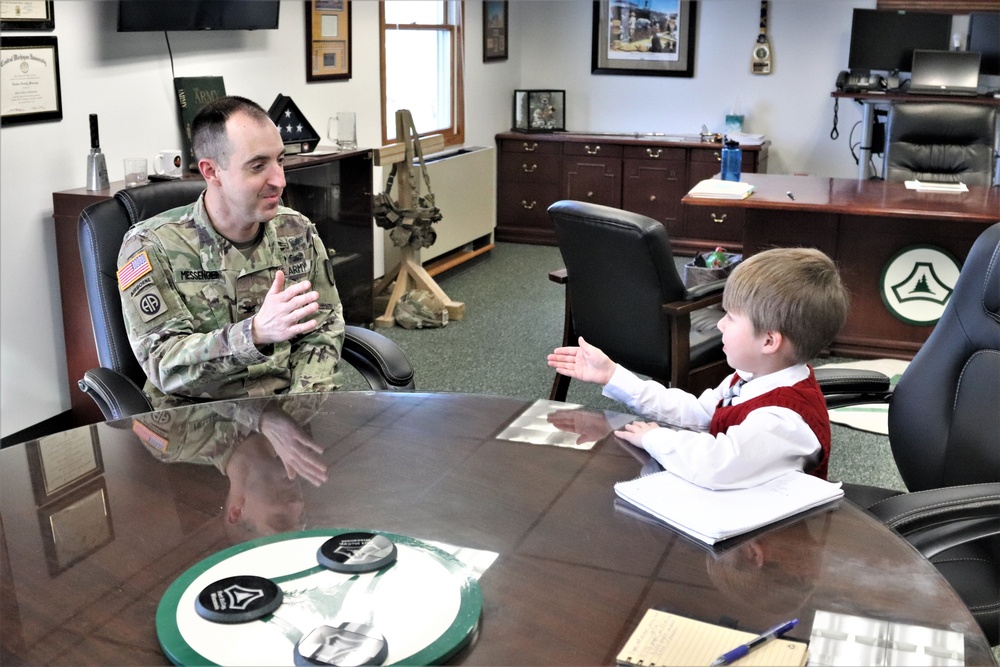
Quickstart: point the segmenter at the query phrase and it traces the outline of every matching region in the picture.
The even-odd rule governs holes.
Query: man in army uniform
[[[279,204],[285,184],[283,169],[284,146],[277,128],[259,104],[231,95],[214,101],[201,110],[192,123],[193,149],[207,187],[196,202],[163,213],[138,224],[127,233],[120,252],[118,278],[125,322],[132,347],[148,378],[144,390],[156,409],[203,400],[331,390],[340,385],[339,363],[344,334],[343,312],[329,256],[313,224],[304,216]]]

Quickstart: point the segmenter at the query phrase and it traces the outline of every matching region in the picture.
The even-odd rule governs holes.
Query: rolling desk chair
[[[995,166],[996,112],[995,107],[956,103],[922,102],[893,103],[889,113],[885,170],[885,181],[916,180],[946,182],[962,182],[968,185],[991,186]]]
[[[81,213],[78,225],[79,242],[88,303],[101,367],[87,371],[79,382],[80,388],[94,399],[106,419],[117,419],[152,410],[141,388],[146,378],[133,353],[125,329],[117,280],[118,255],[125,233],[133,224],[169,209],[196,201],[205,185],[201,180],[182,180],[151,184],[117,192],[113,198],[90,206]],[[347,325],[341,359],[359,371],[373,390],[405,390],[414,388],[413,370],[405,354],[391,339],[368,329]]]

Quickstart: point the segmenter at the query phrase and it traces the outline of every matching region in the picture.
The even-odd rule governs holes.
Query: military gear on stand
[[[376,223],[379,227],[391,230],[389,236],[395,246],[400,247],[410,246],[417,249],[431,246],[436,240],[436,233],[430,226],[442,219],[442,214],[435,204],[428,173],[419,141],[413,143],[427,191],[425,195],[419,193],[419,184],[411,179],[410,186],[410,201],[415,202],[411,208],[401,208],[391,197],[391,190],[400,163],[393,163],[386,184],[385,191],[374,196],[374,215]],[[418,136],[411,117],[407,115],[408,129],[413,135]]]

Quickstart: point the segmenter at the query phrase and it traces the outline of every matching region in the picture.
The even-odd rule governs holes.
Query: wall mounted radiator
[[[473,252],[491,247],[496,220],[496,160],[494,147],[470,147],[434,154],[425,159],[436,203],[444,218],[433,226],[438,236],[434,244],[420,250],[420,261],[426,265],[432,260],[461,249]],[[394,246],[386,231],[376,228],[381,233],[384,251],[384,264],[379,275],[396,266],[400,258],[400,249]],[[421,193],[425,192],[425,185],[420,178]],[[433,274],[432,267],[427,268]]]

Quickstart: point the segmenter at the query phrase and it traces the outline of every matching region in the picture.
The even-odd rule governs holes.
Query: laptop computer
[[[948,95],[976,95],[978,91],[979,74],[981,54],[976,52],[956,51],[922,50],[918,49],[913,51],[911,76],[909,93]]]

